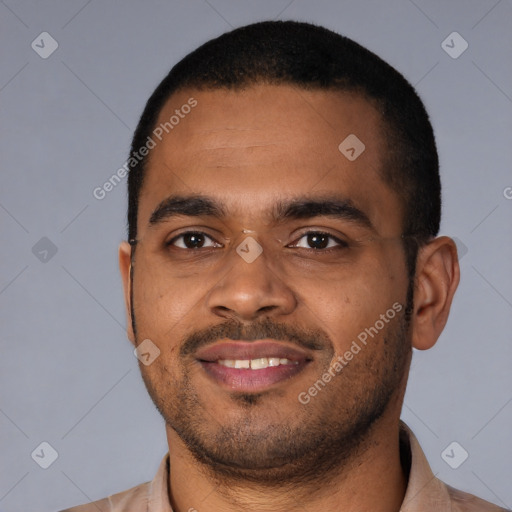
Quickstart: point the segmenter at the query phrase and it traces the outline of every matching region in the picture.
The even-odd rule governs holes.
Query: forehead
[[[154,208],[167,197],[176,194],[201,194],[218,198],[240,222],[255,222],[261,212],[261,219],[276,198],[287,199],[308,194],[321,196],[338,192],[360,208],[379,225],[389,223],[389,230],[400,224],[401,210],[396,194],[387,187],[380,177],[386,150],[386,143],[380,115],[370,103],[355,93],[319,90],[310,91],[286,85],[255,85],[239,91],[221,89],[209,90],[185,90],[174,93],[161,111],[152,135],[155,145],[150,154],[143,188],[140,195],[138,232],[143,231]]]

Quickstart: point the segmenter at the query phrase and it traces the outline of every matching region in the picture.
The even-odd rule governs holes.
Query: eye
[[[340,248],[348,248],[348,243],[328,233],[317,231],[310,231],[305,233],[298,239],[299,241],[294,243],[291,247],[297,247],[309,249],[318,250]]]
[[[202,232],[194,231],[188,231],[190,232],[185,232],[175,237],[165,244],[168,246],[174,246],[183,249],[191,249],[191,250],[204,248],[217,247],[223,246],[217,242],[212,238],[208,235]]]

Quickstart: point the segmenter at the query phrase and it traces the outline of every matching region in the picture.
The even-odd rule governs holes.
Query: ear
[[[131,309],[131,271],[132,273],[131,257],[132,247],[127,241],[123,241],[119,247],[119,264],[123,285],[127,323],[127,335],[130,341],[135,345],[135,338],[132,326],[133,326],[132,320]]]
[[[452,301],[460,279],[460,272],[456,245],[451,238],[443,236],[435,239],[419,249],[416,267],[416,278],[414,296],[414,308],[412,318],[412,342],[414,349],[425,350],[431,348],[436,342],[446,324]]]

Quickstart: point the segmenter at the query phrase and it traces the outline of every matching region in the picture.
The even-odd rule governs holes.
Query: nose
[[[207,295],[207,306],[210,311],[219,316],[226,318],[234,318],[246,321],[253,321],[263,316],[274,316],[287,315],[293,312],[297,305],[296,297],[292,290],[279,275],[279,271],[270,264],[269,255],[264,251],[252,262],[245,261],[237,252],[232,254],[230,267]]]

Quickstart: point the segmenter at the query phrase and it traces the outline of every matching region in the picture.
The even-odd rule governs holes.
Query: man
[[[142,375],[150,396],[165,420],[169,449],[154,480],[100,501],[68,510],[179,512],[252,511],[497,511],[501,508],[448,486],[435,478],[414,435],[399,418],[413,349],[431,349],[445,326],[459,278],[456,246],[449,237],[437,237],[440,219],[440,184],[434,136],[425,109],[413,89],[396,70],[356,43],[323,28],[297,22],[264,22],[237,29],[203,45],[176,65],[149,99],[133,138],[129,180],[129,241],[121,244],[119,254],[129,322],[128,335],[140,354]]]

